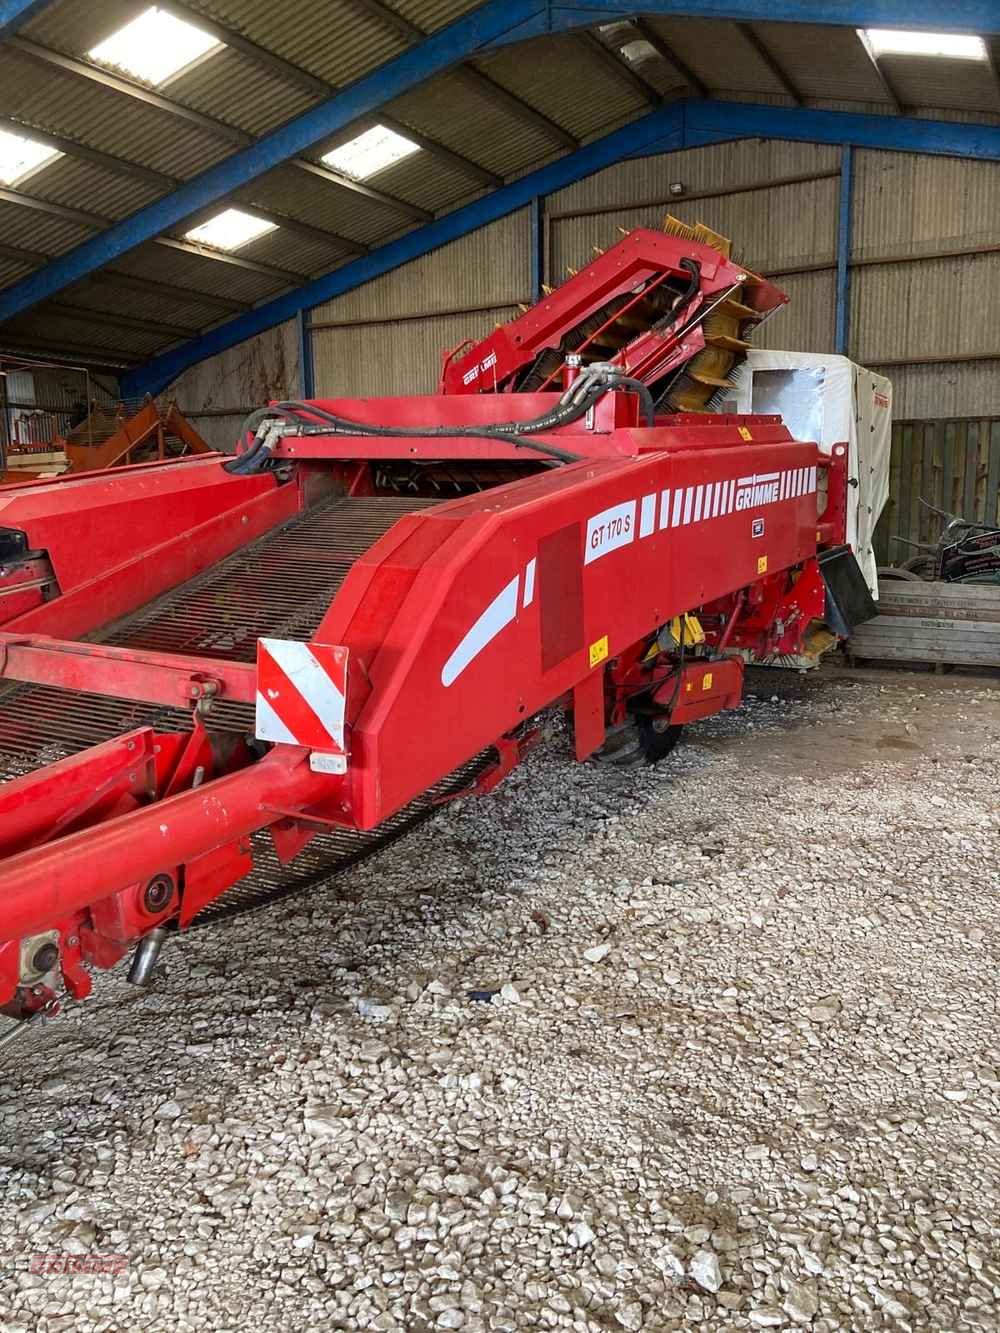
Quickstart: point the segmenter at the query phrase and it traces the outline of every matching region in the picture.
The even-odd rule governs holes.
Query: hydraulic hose
[[[355,421],[329,412],[313,403],[290,400],[259,409],[248,417],[241,428],[240,438],[254,430],[254,441],[248,451],[222,465],[229,471],[243,475],[262,470],[271,461],[272,437],[278,436],[272,425],[277,419],[295,421],[300,435],[329,434],[357,437],[394,437],[428,439],[449,437],[499,439],[518,447],[531,449],[562,462],[580,461],[581,456],[554,446],[533,441],[525,437],[570,424],[586,414],[610,388],[628,388],[637,393],[646,425],[652,426],[655,418],[654,404],[648,387],[640,381],[622,373],[620,368],[610,363],[594,363],[585,368],[552,409],[534,419],[496,423],[488,426],[446,426],[424,427],[383,426]]]

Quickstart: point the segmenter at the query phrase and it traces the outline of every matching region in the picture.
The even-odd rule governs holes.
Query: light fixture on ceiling
[[[967,34],[922,32],[888,29],[864,29],[864,35],[874,55],[913,55],[984,61],[988,58],[982,37]]]
[[[96,62],[114,67],[156,87],[222,43],[196,26],[154,6],[145,11],[88,52],[89,57]]]
[[[36,141],[9,131],[0,129],[0,183],[9,186],[19,183],[43,165],[63,155],[59,151]]]
[[[323,155],[322,160],[326,165],[356,180],[364,180],[419,151],[419,145],[385,126],[377,124],[344,144]]]
[[[228,208],[196,227],[185,233],[185,239],[228,252],[233,251],[275,229],[277,225],[233,208]]]

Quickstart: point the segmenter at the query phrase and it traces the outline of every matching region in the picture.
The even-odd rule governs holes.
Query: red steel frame
[[[590,417],[542,436],[581,460],[402,517],[353,565],[313,640],[347,649],[347,765],[343,774],[315,770],[307,747],[278,743],[261,759],[239,744],[222,753],[203,731],[200,718],[217,700],[250,703],[257,689],[256,668],[243,663],[103,646],[79,639],[185,580],[301,512],[332,478],[349,493],[370,492],[369,465],[383,459],[540,460],[509,442],[476,438],[285,436],[274,452],[286,470],[239,477],[222,469],[217,458],[128,468],[6,490],[0,502],[0,528],[25,534],[23,557],[0,565],[0,678],[195,709],[191,734],[144,727],[0,787],[0,1006],[19,994],[26,1009],[52,1002],[48,981],[24,991],[24,941],[55,932],[64,982],[75,996],[90,989],[86,966],[110,967],[146,932],[172,917],[184,924],[252,868],[248,835],[270,826],[279,856],[290,858],[325,826],[372,829],[492,744],[500,757],[477,787],[486,791],[515,764],[531,739],[523,724],[557,701],[573,711],[578,758],[593,754],[637,687],[653,687],[676,721],[693,720],[739,701],[743,663],[732,650],[795,653],[824,610],[816,553],[844,541],[845,455],[793,440],[778,418],[680,414],[640,427],[637,395],[620,389],[606,394]],[[554,406],[559,396],[457,393],[442,397],[320,402],[316,405],[365,423],[467,427],[535,417]],[[659,627],[692,610],[703,619],[708,652],[652,677],[647,650]],[[542,305],[532,344],[518,319],[490,340],[507,377],[562,327]],[[626,264],[597,260],[591,307],[637,280],[629,249]],[[702,246],[703,299],[745,273]],[[655,235],[660,258],[699,248]],[[572,295],[561,322],[579,318],[581,302]],[[822,515],[816,497],[824,474],[828,499]],[[647,268],[651,245],[633,247]],[[444,378],[462,375],[456,359]]]

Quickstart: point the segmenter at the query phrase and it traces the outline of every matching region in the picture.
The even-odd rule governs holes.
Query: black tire
[[[651,764],[657,763],[668,755],[678,743],[683,729],[683,725],[675,725],[657,726],[663,720],[649,715],[637,715],[635,719],[640,740],[640,746],[646,763]]]
[[[612,733],[596,757],[603,763],[616,767],[630,767],[642,764],[650,765],[658,762],[669,754],[679,740],[683,727],[667,725],[661,729],[656,725],[661,719],[648,715],[631,715],[627,722]]]

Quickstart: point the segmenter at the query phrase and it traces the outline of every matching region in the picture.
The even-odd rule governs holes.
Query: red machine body
[[[545,304],[447,365],[443,396],[311,402],[277,412],[263,470],[248,470],[256,445],[225,467],[219,455],[8,488],[0,499],[0,763],[10,779],[0,786],[0,1006],[22,1017],[89,990],[89,968],[110,966],[141,941],[190,924],[260,871],[263,830],[273,859],[286,864],[322,838],[394,828],[418,802],[491,788],[534,742],[530,719],[556,703],[572,714],[577,758],[593,755],[636,711],[673,728],[739,702],[745,653],[800,653],[824,618],[827,590],[817,557],[844,542],[845,453],[793,440],[779,418],[649,412],[641,390],[691,360],[684,330],[694,311],[749,277],[707,246],[643,232],[607,252],[574,279],[558,319]],[[640,384],[611,383],[578,418],[521,436],[563,411],[560,392],[513,392],[518,379],[596,310],[662,275],[691,281],[682,259],[698,260],[698,291],[681,290],[672,325],[639,330],[618,361]],[[495,355],[497,393],[471,393],[467,366]],[[758,281],[752,322],[785,298]]]

